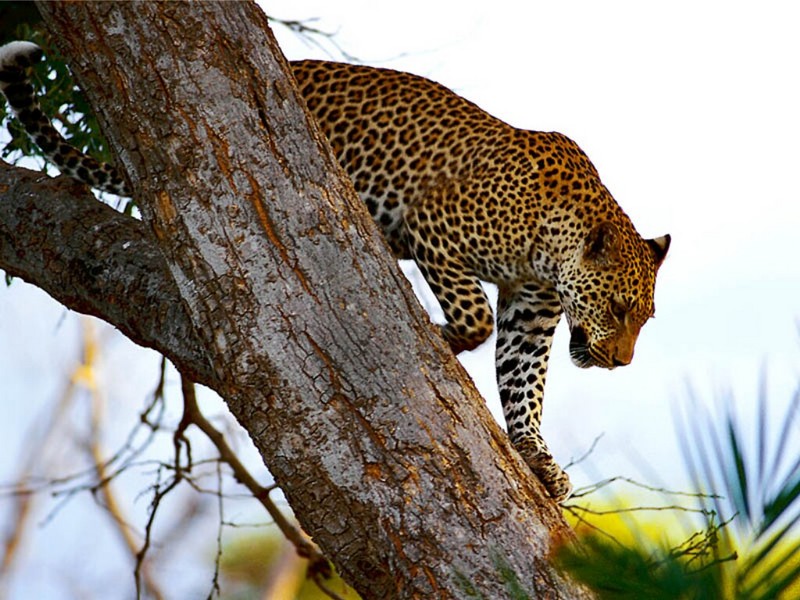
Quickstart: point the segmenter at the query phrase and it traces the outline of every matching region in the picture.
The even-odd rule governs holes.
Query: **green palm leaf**
[[[734,408],[734,396],[731,392],[721,395],[723,410],[710,411],[690,389],[688,407],[676,418],[678,438],[689,477],[699,504],[696,511],[705,516],[705,530],[691,535],[684,544],[672,549],[659,548],[646,541],[632,548],[610,543],[597,536],[584,540],[577,549],[568,549],[561,553],[561,564],[574,576],[592,586],[601,598],[677,598],[681,599],[794,600],[800,596],[800,384],[790,398],[782,415],[771,415],[766,373],[762,375],[753,408],[753,418],[741,419]]]

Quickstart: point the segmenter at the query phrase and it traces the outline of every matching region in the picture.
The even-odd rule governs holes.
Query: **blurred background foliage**
[[[226,600],[284,599],[307,600],[329,600],[333,596],[322,589],[307,572],[308,562],[298,556],[293,546],[285,540],[277,529],[268,532],[255,534],[242,534],[233,538],[223,549],[220,565],[224,586],[220,597]],[[335,573],[331,578],[323,582],[326,588],[342,599],[357,600],[360,596]]]
[[[692,485],[694,505],[681,506],[669,505],[674,495],[670,493],[664,508],[642,512],[642,507],[613,500],[587,510],[570,510],[580,542],[561,549],[556,558],[561,567],[596,590],[600,598],[615,599],[631,598],[666,599],[794,600],[800,597],[800,458],[795,452],[800,431],[800,380],[789,400],[769,398],[765,374],[757,397],[747,404],[754,413],[743,420],[737,413],[732,392],[718,398],[716,414],[707,413],[693,393],[675,423]],[[775,405],[786,406],[784,414],[769,414]]]

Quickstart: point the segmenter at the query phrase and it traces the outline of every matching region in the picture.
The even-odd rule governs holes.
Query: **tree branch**
[[[40,172],[12,166],[0,160],[0,268],[42,289],[70,309],[100,318],[114,325],[134,342],[156,350],[169,357],[177,369],[199,383],[215,387],[215,378],[162,255],[144,224],[97,201],[86,187],[65,178],[50,178]]]

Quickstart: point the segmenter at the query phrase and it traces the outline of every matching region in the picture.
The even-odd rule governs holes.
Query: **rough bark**
[[[196,382],[215,388],[215,376],[164,259],[147,227],[141,222],[97,201],[87,188],[66,178],[48,178],[40,172],[12,166],[0,161],[0,267],[8,274],[38,286],[64,305],[76,311],[98,317],[112,324],[133,341],[167,355],[178,369]]]
[[[102,214],[55,214],[52,227],[42,217],[6,224],[0,261],[10,261],[38,247],[43,256],[33,260],[25,278],[47,289],[45,282],[70,281],[71,291],[56,296],[69,306],[101,316],[141,343],[159,348],[182,369],[218,390],[250,435],[304,527],[358,591],[367,598],[464,597],[463,580],[486,598],[502,598],[506,591],[495,561],[500,555],[535,597],[578,598],[589,594],[555,574],[545,561],[553,540],[570,534],[558,511],[512,449],[467,377],[420,309],[379,236],[304,109],[262,13],[251,3],[44,3],[39,6],[70,60],[130,180],[151,235],[138,225]],[[37,182],[24,180],[14,192],[0,182],[0,192],[18,202]],[[57,192],[62,202],[87,202],[73,187],[59,182]],[[130,235],[139,244],[135,260],[117,237]],[[142,268],[150,272],[146,292],[136,287]],[[146,312],[134,301],[138,294],[150,294]],[[36,228],[64,231],[65,243]]]

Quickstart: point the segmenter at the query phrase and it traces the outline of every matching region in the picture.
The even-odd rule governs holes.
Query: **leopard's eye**
[[[610,311],[613,317],[617,322],[621,323],[624,321],[628,311],[628,308],[622,303],[616,300],[612,299],[610,303]]]

